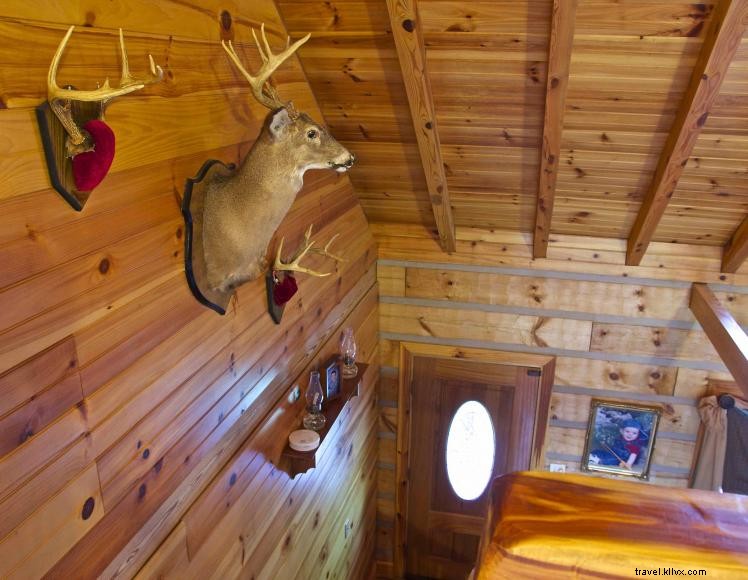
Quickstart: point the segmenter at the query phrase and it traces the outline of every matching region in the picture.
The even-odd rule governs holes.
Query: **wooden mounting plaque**
[[[227,177],[231,176],[236,168],[236,164],[226,164],[217,160],[208,160],[203,165],[196,176],[186,180],[185,190],[181,209],[185,222],[185,272],[189,286],[194,296],[200,303],[224,316],[224,314],[234,292],[224,292],[211,289],[207,283],[207,271],[204,254],[202,232],[204,201],[207,184],[216,175]]]
[[[274,295],[274,289],[275,283],[272,270],[268,270],[266,274],[266,287],[267,295],[268,311],[271,317],[276,324],[280,324],[285,309],[285,305],[280,306],[275,303],[273,293]]]
[[[76,211],[82,211],[92,191],[80,191],[75,187],[75,183],[73,178],[71,158],[67,157],[66,142],[68,135],[62,124],[52,110],[47,101],[35,108],[36,116],[40,131],[48,172],[52,186]],[[71,105],[74,120],[81,126],[91,120],[100,118],[102,113],[101,102],[85,102],[73,101]]]

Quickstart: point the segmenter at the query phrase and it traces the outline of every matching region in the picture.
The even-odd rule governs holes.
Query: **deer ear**
[[[282,138],[286,133],[288,128],[293,122],[285,108],[281,108],[273,114],[270,124],[270,131],[275,139]]]

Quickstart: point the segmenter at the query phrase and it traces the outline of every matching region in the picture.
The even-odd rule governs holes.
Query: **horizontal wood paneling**
[[[222,485],[223,466],[247,450],[255,451],[253,466],[295,493],[307,488],[325,496],[324,502],[284,507],[289,495],[275,497],[262,478],[254,481],[283,518],[258,510],[254,523],[273,534],[257,537],[257,576],[274,575],[282,560],[268,557],[278,548],[286,554],[285,535],[303,522],[311,532],[317,511],[324,513],[324,537],[310,533],[294,542],[293,570],[338,576],[369,573],[374,552],[376,431],[375,386],[378,376],[375,245],[347,176],[321,171],[308,172],[304,187],[277,233],[293,246],[312,222],[322,241],[340,233],[338,245],[345,258],[328,278],[299,277],[299,293],[288,303],[282,325],[275,325],[267,313],[264,279],[242,286],[224,318],[196,303],[183,274],[184,224],[178,207],[185,182],[209,157],[237,163],[250,148],[267,114],[220,48],[219,39],[232,39],[252,70],[261,62],[248,29],[265,22],[273,46],[285,41],[285,30],[274,2],[167,2],[77,0],[33,9],[16,0],[0,8],[0,212],[4,216],[0,242],[0,507],[0,574],[3,578],[72,577],[134,577],[157,549],[143,576],[194,569],[192,503],[215,515],[230,495]],[[46,68],[65,30],[71,24],[78,25],[61,62],[59,80],[87,88],[119,75],[118,26],[123,28],[133,75],[145,72],[148,51],[165,70],[165,81],[113,102],[106,115],[117,136],[117,152],[112,169],[82,212],[74,212],[49,185],[33,108],[46,97]],[[346,441],[356,441],[356,452],[294,482],[271,464],[267,451],[276,451],[298,419],[296,412],[283,424],[273,420],[293,381],[336,350],[341,324],[355,326],[362,354],[373,365],[359,399],[332,439],[330,456]],[[281,94],[319,120],[322,115],[297,59],[293,57],[273,78]],[[213,555],[239,554],[226,570],[240,577],[244,562],[234,535],[224,536],[204,527]],[[342,520],[355,519],[353,536],[342,538]],[[224,514],[239,522],[244,516],[232,505]]]
[[[686,488],[700,422],[697,409],[698,399],[705,394],[709,379],[726,379],[730,376],[687,306],[690,293],[689,277],[708,276],[712,282],[720,282],[719,253],[705,247],[680,259],[681,246],[653,244],[663,268],[618,269],[626,249],[624,241],[552,235],[548,260],[530,260],[531,237],[490,230],[458,228],[458,252],[448,256],[439,252],[431,233],[415,226],[372,225],[379,243],[379,262],[382,379],[380,383],[377,523],[379,528],[377,554],[380,574],[388,574],[394,558],[392,528],[395,523],[396,484],[394,471],[398,428],[398,374],[401,341],[447,345],[464,357],[468,346],[507,352],[500,355],[519,360],[527,353],[557,354],[549,427],[544,441],[545,468],[561,463],[569,471],[579,471],[592,399],[599,398],[636,404],[659,405],[663,412],[652,460],[651,483]],[[746,325],[748,286],[743,276],[728,281],[741,285],[716,287],[724,303]],[[585,260],[598,260],[597,268],[587,270],[581,266]]]

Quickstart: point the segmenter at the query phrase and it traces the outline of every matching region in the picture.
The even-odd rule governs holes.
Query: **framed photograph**
[[[326,399],[332,399],[340,395],[341,389],[341,374],[338,360],[334,360],[326,367]]]
[[[598,399],[592,399],[589,420],[581,466],[582,471],[601,472],[647,480],[648,478],[655,438],[661,415],[661,408],[654,406],[643,406]]]

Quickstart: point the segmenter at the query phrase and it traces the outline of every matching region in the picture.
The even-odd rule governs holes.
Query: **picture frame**
[[[339,363],[337,359],[335,359],[330,362],[326,368],[325,392],[327,400],[333,399],[337,397],[341,394],[341,371]]]
[[[662,413],[661,407],[598,399],[592,399],[581,465],[582,471],[603,473],[646,480],[648,479],[656,435]]]

